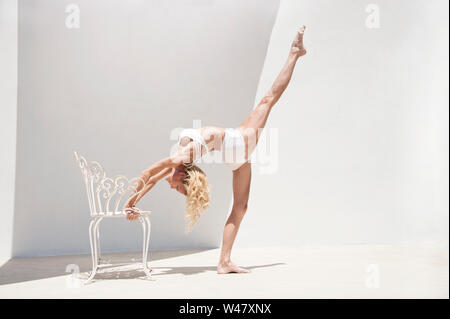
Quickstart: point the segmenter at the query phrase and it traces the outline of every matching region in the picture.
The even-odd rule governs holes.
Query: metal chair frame
[[[92,161],[88,161],[76,152],[74,152],[78,164],[81,170],[82,176],[85,183],[90,211],[89,236],[92,261],[92,270],[85,284],[90,283],[93,279],[99,270],[101,262],[100,235],[100,224],[103,219],[108,218],[125,218],[126,214],[123,207],[128,198],[127,194],[137,196],[141,191],[131,193],[136,189],[139,184],[145,185],[144,181],[139,177],[129,179],[121,175],[111,178],[107,177],[104,169],[98,162]],[[147,278],[151,278],[151,270],[147,264],[149,240],[150,238],[151,225],[149,216],[151,211],[143,211],[139,219],[142,226],[143,234],[142,267]]]

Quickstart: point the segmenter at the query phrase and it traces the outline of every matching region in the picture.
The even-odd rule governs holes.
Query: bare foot
[[[291,52],[294,54],[298,57],[300,57],[306,54],[306,49],[304,48],[303,39],[304,32],[306,28],[305,26],[302,26],[298,32],[292,44],[291,48]]]
[[[219,274],[238,273],[249,273],[250,271],[240,267],[230,261],[229,263],[219,264],[217,267],[217,273]]]

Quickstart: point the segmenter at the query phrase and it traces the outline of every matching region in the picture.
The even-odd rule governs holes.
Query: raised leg
[[[291,79],[297,60],[307,53],[303,45],[303,38],[305,27],[302,27],[298,32],[291,46],[288,57],[281,71],[270,89],[250,114],[241,124],[239,128],[243,135],[247,145],[246,159],[252,153],[258,142],[259,137],[266,124],[269,115],[272,108],[279,99],[287,87]]]
[[[248,273],[248,271],[234,264],[231,260],[231,251],[242,220],[247,210],[247,205],[249,196],[251,177],[251,163],[246,163],[233,172],[233,205],[231,213],[226,223],[223,235],[223,239],[220,259],[217,267],[217,271],[219,274],[234,273]]]

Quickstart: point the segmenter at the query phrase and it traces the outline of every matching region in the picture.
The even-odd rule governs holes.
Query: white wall
[[[0,108],[1,112],[0,121],[0,143],[1,147],[0,154],[0,216],[1,220],[0,225],[0,264],[11,257],[13,225],[14,199],[15,163],[16,155],[16,128],[17,106],[17,27],[18,23],[17,16],[17,1],[13,0],[0,0]]]
[[[123,174],[134,176],[149,164],[168,154],[173,142],[168,136],[173,128],[192,126],[192,120],[201,119],[203,124],[231,127],[240,122],[254,104],[270,86],[284,61],[295,30],[302,24],[307,24],[306,43],[310,52],[298,65],[291,84],[269,118],[269,128],[278,128],[279,138],[276,174],[261,175],[262,165],[255,164],[248,212],[238,238],[238,245],[258,245],[332,243],[448,242],[448,1],[379,1],[381,29],[369,29],[365,26],[367,1],[332,0],[282,1],[277,15],[278,1],[220,1],[216,0],[164,1],[76,1],[81,10],[81,29],[69,30],[64,26],[66,2],[44,0],[19,2],[19,79],[17,167],[13,255],[22,256],[80,253],[88,251],[87,204],[79,173],[71,153],[74,148],[87,157],[102,162],[110,175]],[[159,184],[141,203],[141,208],[154,210],[151,249],[211,247],[219,244],[231,197],[231,173],[221,165],[204,166],[210,178],[213,189],[212,207],[189,236],[184,235],[183,199]],[[140,230],[136,224],[112,222],[104,225],[104,248],[109,251],[138,249]],[[9,143],[5,171],[11,177],[2,180],[7,201],[12,195],[9,187],[13,182],[13,145]],[[2,130],[14,134],[14,102],[2,121]],[[7,213],[6,222],[1,224],[3,237],[8,238]],[[270,44],[265,57],[271,31]]]
[[[290,86],[273,111],[268,122],[270,127],[279,129],[279,146],[278,170],[273,175],[261,175],[261,165],[255,165],[248,213],[240,232],[238,243],[242,245],[349,243],[448,242],[448,1],[400,0],[390,1],[316,0],[282,0],[279,9],[258,89],[257,102],[269,87],[283,63],[296,28],[304,24],[308,26],[305,41],[309,51],[304,60],[299,62]],[[380,7],[380,29],[366,28],[366,6],[371,2]],[[258,147],[268,147],[263,143]]]
[[[13,255],[18,256],[50,255],[88,252],[88,205],[79,170],[72,153],[74,149],[89,159],[101,162],[109,175],[123,174],[132,177],[154,162],[168,155],[174,141],[170,139],[171,130],[180,127],[191,127],[194,120],[201,120],[202,124],[229,127],[237,126],[251,109],[279,1],[201,0],[144,1],[78,0],[74,1],[24,0],[19,2],[19,79],[17,171]],[[205,168],[212,185],[212,206],[190,235],[184,233],[184,197],[169,189],[164,180],[141,201],[140,208],[153,211],[150,249],[214,247],[219,245],[231,195],[231,172],[221,165],[209,165]],[[102,233],[104,251],[139,250],[141,239],[140,224],[117,221],[104,221]],[[80,29],[68,29],[65,24],[67,3],[76,3],[80,10]]]

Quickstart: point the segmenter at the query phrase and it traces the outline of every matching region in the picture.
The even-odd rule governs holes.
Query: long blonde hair
[[[209,195],[209,186],[206,174],[198,167],[194,165],[190,165],[185,167],[185,171],[187,175],[184,181],[184,185],[187,193],[186,196],[186,206],[185,217],[187,224],[186,231],[190,232],[197,221],[200,217],[203,212],[209,207],[210,196]]]

